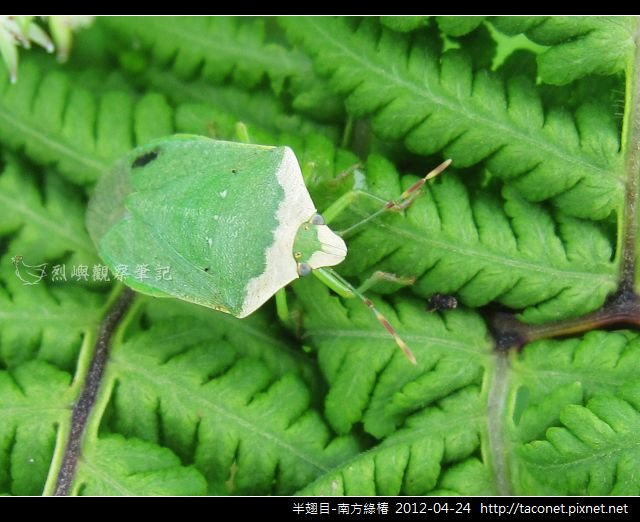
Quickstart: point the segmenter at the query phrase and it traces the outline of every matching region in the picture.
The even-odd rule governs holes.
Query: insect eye
[[[310,265],[308,263],[302,262],[304,263],[298,263],[297,268],[298,266],[298,274],[302,277],[306,276],[310,274],[312,270]]]
[[[311,219],[311,223],[315,225],[325,225],[325,223],[324,219],[320,214],[316,213]]]

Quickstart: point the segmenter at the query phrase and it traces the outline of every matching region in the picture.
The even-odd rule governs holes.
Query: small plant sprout
[[[287,315],[286,301],[282,289],[296,278],[312,274],[341,296],[359,298],[374,314],[412,363],[416,361],[409,348],[388,321],[362,292],[381,278],[410,285],[411,280],[377,272],[358,290],[329,267],[340,264],[347,256],[347,247],[341,236],[330,229],[328,223],[352,201],[353,193],[347,193],[333,204],[323,218],[317,211],[305,185],[297,159],[291,149],[221,141],[190,135],[176,135],[154,141],[133,151],[101,179],[89,204],[87,226],[103,260],[122,281],[135,290],[151,296],[180,298],[243,318],[256,310],[275,294],[278,313],[282,317]],[[397,201],[391,201],[356,226],[369,221],[383,212],[406,209],[417,196],[425,182],[446,168],[450,161],[446,161],[404,192]]]
[[[67,60],[72,42],[72,31],[90,25],[95,17],[91,16],[62,15],[58,16],[22,16],[0,15],[0,54],[9,72],[12,84],[17,82],[18,54],[17,45],[27,49],[31,48],[31,44],[34,43],[40,46],[50,53],[57,49],[57,55],[58,61],[63,62]],[[40,25],[45,19],[48,23],[51,38]]]

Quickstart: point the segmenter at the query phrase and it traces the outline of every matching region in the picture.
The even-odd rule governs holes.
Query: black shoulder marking
[[[148,164],[157,158],[159,154],[157,150],[152,151],[148,152],[137,157],[131,164],[131,168],[137,168],[142,167]]]

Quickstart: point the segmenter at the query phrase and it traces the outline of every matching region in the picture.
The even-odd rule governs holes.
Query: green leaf
[[[393,30],[400,32],[409,32],[420,28],[427,24],[429,17],[427,16],[381,16],[381,23],[385,26]]]
[[[553,84],[562,85],[589,74],[611,74],[623,71],[635,52],[634,36],[637,29],[637,21],[631,17],[557,16],[555,17],[495,17],[490,20],[499,30],[511,35],[525,33],[532,41],[550,47],[538,56],[539,73],[543,81]]]
[[[145,80],[155,89],[164,94],[178,104],[193,105],[195,101],[201,103],[199,118],[203,120],[203,116],[209,120],[206,132],[210,137],[223,136],[226,129],[220,129],[216,123],[216,116],[223,112],[233,121],[231,129],[225,137],[230,139],[235,137],[235,123],[240,121],[250,126],[255,126],[263,131],[277,134],[284,133],[305,136],[320,134],[326,135],[335,142],[339,137],[338,129],[328,125],[320,124],[290,112],[285,103],[271,93],[263,91],[252,92],[233,86],[218,86],[205,81],[185,81],[170,75],[161,69],[149,68],[145,72]],[[297,107],[300,111],[305,112],[305,108]]]
[[[433,184],[406,212],[405,216],[387,216],[373,225],[359,227],[347,238],[351,253],[344,266],[344,273],[364,278],[376,269],[417,278],[411,289],[420,296],[427,297],[436,293],[454,293],[468,306],[477,307],[496,301],[512,308],[524,309],[523,318],[529,322],[538,322],[586,313],[600,306],[616,285],[615,266],[611,263],[612,247],[602,228],[594,224],[547,211],[542,207],[527,202],[510,187],[505,187],[500,198],[482,191],[473,192],[464,187],[463,178],[448,170],[440,181]],[[366,165],[370,191],[385,199],[391,199],[415,182],[416,178],[408,176],[398,185],[398,174],[390,163],[379,157],[371,156]],[[345,221],[351,225],[372,212],[367,200],[354,207],[355,215]]]
[[[16,495],[36,495],[41,494],[49,471],[50,463],[59,427],[68,423],[72,398],[69,392],[70,375],[42,362],[34,361],[20,366],[10,371],[0,371],[0,454],[0,493],[8,493]]]
[[[581,339],[558,341],[540,341],[529,345],[521,357],[511,363],[514,371],[513,384],[517,399],[514,419],[520,439],[527,442],[542,437],[546,429],[557,424],[559,411],[569,404],[580,405],[586,400],[596,395],[616,394],[625,383],[632,382],[640,363],[640,338],[623,333],[591,332]]]
[[[184,77],[191,76],[201,67],[203,77],[218,83],[231,75],[236,82],[252,87],[257,85],[264,75],[268,74],[275,89],[279,89],[287,77],[305,73],[311,69],[305,56],[300,53],[289,52],[280,45],[265,43],[265,28],[263,19],[242,23],[239,19],[230,17],[148,17],[143,23],[132,17],[111,17],[103,21],[111,30],[125,38],[136,41],[152,50],[154,60],[162,64],[171,63],[178,75]]]
[[[559,341],[539,341],[529,346],[522,356],[512,362],[513,372],[512,392],[515,399],[512,413],[512,440],[522,441],[515,449],[511,466],[516,491],[538,491],[544,493],[580,495],[638,495],[640,484],[634,471],[640,456],[637,445],[640,398],[640,389],[635,381],[640,364],[640,340],[635,333],[590,332],[584,338]]]
[[[0,261],[0,348],[0,362],[9,367],[33,358],[46,360],[65,370],[72,371],[83,339],[92,334],[100,323],[104,296],[88,287],[98,285],[93,279],[93,268],[101,263],[97,257],[84,226],[84,198],[72,187],[55,176],[47,175],[41,182],[26,165],[7,153],[5,167],[0,174],[0,201],[6,212],[0,227],[0,237],[7,241],[7,253]],[[87,279],[73,275],[73,267],[87,266]],[[15,256],[22,256],[23,262],[14,265],[11,259]],[[33,268],[27,266],[44,266],[44,274]],[[60,276],[55,276],[54,267],[58,267]]]
[[[154,137],[166,135],[173,131],[166,103],[163,98],[152,94],[142,98],[137,102],[124,92],[111,92],[98,98],[87,90],[73,88],[65,74],[55,72],[44,75],[25,59],[20,68],[20,83],[11,86],[6,75],[0,70],[0,139],[14,149],[24,149],[31,159],[43,164],[53,164],[66,178],[75,183],[86,184],[94,181],[105,172],[114,160],[128,151],[137,143],[143,143]]]
[[[305,382],[290,372],[280,374],[254,356],[243,357],[244,346],[250,346],[253,353],[278,351],[294,365],[295,357],[279,339],[268,338],[241,323],[239,329],[233,326],[239,321],[225,317],[221,323],[215,319],[218,314],[212,312],[198,327],[181,318],[166,319],[114,349],[107,379],[118,384],[114,391],[112,423],[117,432],[166,445],[196,467],[205,476],[212,494],[290,493],[358,451],[357,441],[352,437],[335,438],[318,414],[310,406],[309,388]]]
[[[565,212],[581,217],[604,218],[620,204],[622,192],[622,160],[619,153],[618,133],[610,115],[596,106],[586,106],[573,118],[563,111],[544,111],[534,86],[522,78],[512,78],[504,82],[483,70],[474,74],[463,51],[440,53],[438,47],[425,36],[410,40],[403,35],[381,29],[370,19],[357,26],[342,19],[314,18],[284,19],[288,32],[302,43],[315,58],[318,69],[331,77],[332,88],[347,97],[347,109],[356,117],[372,117],[374,132],[383,139],[402,140],[411,151],[422,154],[432,154],[442,150],[459,167],[468,167],[485,159],[492,174],[513,182],[529,200],[539,201],[552,198]]]
[[[568,495],[638,495],[640,491],[640,480],[637,471],[640,460],[640,450],[638,446],[638,432],[640,428],[640,413],[637,406],[625,400],[625,389],[621,397],[597,395],[585,405],[567,405],[560,412],[561,427],[553,427],[548,429],[544,440],[531,442],[525,446],[520,453],[523,460],[523,485],[529,488],[534,485],[529,482],[533,480],[537,489]],[[638,384],[629,392],[637,396]]]
[[[347,433],[356,422],[363,421],[365,430],[377,437],[382,437],[394,431],[409,414],[462,388],[480,382],[490,349],[482,321],[472,313],[462,311],[448,313],[443,317],[429,313],[421,306],[406,299],[391,308],[381,301],[376,300],[382,311],[410,345],[419,365],[410,368],[406,359],[388,335],[382,330],[368,310],[356,301],[342,303],[318,283],[303,281],[295,284],[296,293],[304,306],[304,328],[318,349],[318,357],[321,369],[330,386],[326,399],[326,414],[333,427],[340,433]]]
[[[87,450],[79,467],[75,486],[78,494],[91,496],[140,495],[203,495],[206,490],[206,481],[194,468],[181,465],[180,460],[169,450],[144,441],[112,435],[98,440]]]
[[[84,203],[82,195],[53,175],[47,175],[41,183],[25,164],[21,162],[14,156],[7,154],[5,158],[5,168],[0,174],[0,203],[6,212],[0,227],[0,236],[15,234],[11,241],[10,252],[26,256],[33,262],[37,262],[59,258],[70,251],[74,254],[69,261],[81,261],[87,264],[98,263],[94,248],[84,227]]]
[[[448,35],[456,37],[463,36],[474,30],[484,22],[485,17],[479,16],[440,16],[436,18],[438,26],[442,32]]]
[[[486,486],[490,479],[490,470],[473,455],[479,450],[481,430],[484,418],[477,388],[468,387],[408,418],[406,425],[375,447],[340,466],[297,493],[304,495],[449,495],[463,494],[490,495],[496,492]]]
[[[230,17],[148,17],[143,24],[131,17],[109,17],[102,21],[117,36],[138,50],[141,46],[150,51],[154,62],[165,68],[169,68],[180,78],[191,79],[195,76],[202,78],[206,83],[222,84],[228,79],[245,88],[255,88],[266,76],[274,93],[278,94],[289,88],[294,97],[293,105],[322,118],[328,107],[334,106],[332,113],[339,115],[341,106],[335,98],[330,96],[322,80],[315,75],[309,57],[297,50],[284,47],[281,39],[270,39],[271,28],[266,27],[265,20],[246,20]]]
[[[599,17],[418,17],[345,18],[103,18],[79,34],[65,66],[41,51],[22,53],[16,85],[0,70],[0,438],[0,494],[54,494],[64,463],[77,462],[69,480],[71,495],[335,494],[524,495],[638,495],[640,312],[637,277],[638,71],[634,19]],[[171,299],[129,296],[111,273],[109,282],[92,277],[102,264],[84,228],[86,203],[96,190],[95,182],[134,147],[179,131],[232,141],[247,133],[250,143],[292,147],[316,207],[322,213],[338,200],[348,207],[329,224],[344,233],[349,255],[335,270],[354,285],[381,270],[416,281],[408,286],[384,280],[364,292],[417,357],[413,367],[362,300],[336,297],[314,278],[302,278],[286,290],[289,314],[270,303],[243,320]],[[454,164],[418,191],[418,178],[450,156]],[[180,163],[171,177],[177,186],[191,174]],[[173,225],[185,236],[193,233],[178,216]],[[65,266],[67,279],[53,278],[54,269]]]
[[[91,340],[101,320],[104,296],[78,288],[73,288],[73,281],[63,288],[50,288],[43,284],[25,287],[11,274],[12,293],[0,288],[0,362],[7,367],[35,358],[50,362],[63,369],[70,371],[75,367],[78,354],[83,343]]]

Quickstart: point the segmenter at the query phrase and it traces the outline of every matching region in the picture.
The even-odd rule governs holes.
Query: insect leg
[[[367,192],[360,190],[352,190],[342,195],[322,213],[326,223],[329,223],[350,206],[360,197],[364,196],[377,201],[381,203],[381,207],[361,220],[345,229],[337,232],[342,236],[387,212],[392,211],[402,211],[408,208],[421,193],[423,187],[427,181],[435,177],[443,171],[450,165],[452,160],[448,159],[439,165],[417,181],[408,188],[395,200],[386,200]]]
[[[367,192],[360,190],[350,190],[342,195],[327,208],[322,213],[325,223],[329,224],[337,217],[348,208],[360,197],[367,197],[383,204],[388,203],[384,199]]]
[[[249,134],[247,126],[242,122],[237,122],[235,125],[235,129],[236,139],[239,143],[250,144],[252,143]]]
[[[339,232],[342,236],[385,213],[391,211],[402,211],[408,208],[413,202],[422,193],[422,188],[427,181],[433,178],[442,172],[451,164],[452,160],[449,159],[439,165],[422,178],[417,181],[404,191],[397,200],[386,201],[381,208],[348,228]]]
[[[358,291],[362,293],[366,292],[370,288],[380,282],[385,281],[399,284],[404,286],[408,286],[414,284],[416,278],[413,276],[399,276],[393,273],[376,270],[358,287]]]
[[[415,357],[407,344],[399,335],[383,314],[375,307],[374,303],[342,277],[336,272],[328,268],[319,268],[312,272],[318,279],[339,295],[343,297],[350,298],[357,297],[368,307],[379,322],[392,337],[397,345],[412,364],[417,365]]]
[[[278,318],[285,324],[289,322],[291,318],[287,300],[285,288],[280,288],[275,294],[276,310]]]

